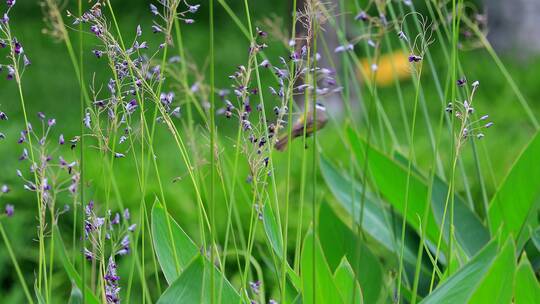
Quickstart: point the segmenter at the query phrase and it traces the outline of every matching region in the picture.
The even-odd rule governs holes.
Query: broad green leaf
[[[283,257],[283,241],[280,227],[278,225],[275,216],[271,207],[267,201],[263,208],[263,222],[266,234],[274,251],[278,256],[281,260]]]
[[[454,194],[454,221],[455,237],[468,257],[472,257],[484,246],[490,241],[490,235],[488,230],[482,223],[478,217],[468,206],[461,196]],[[441,225],[444,215],[444,210],[449,188],[447,184],[435,175],[433,182],[432,197],[431,207],[438,225]],[[449,200],[445,220],[444,235],[446,240],[449,240],[450,222],[450,197]]]
[[[59,258],[67,274],[70,279],[79,289],[84,290],[84,294],[85,302],[91,304],[96,304],[100,303],[100,302],[88,287],[84,286],[83,282],[76,270],[69,260],[67,254],[63,240],[57,226],[56,225],[53,229],[55,247],[56,249],[56,257]]]
[[[472,296],[468,301],[470,303],[479,303],[504,304],[511,303],[516,265],[515,248],[514,243],[510,238],[497,256],[491,267],[483,280],[477,288]]]
[[[454,195],[454,221],[455,237],[469,258],[481,249],[484,245],[488,243],[490,239],[490,235],[488,230],[482,223],[478,217],[468,206],[461,196],[456,193]],[[445,217],[444,234],[445,240],[449,241],[450,221],[450,208],[451,198],[448,196],[448,203],[446,215],[444,215],[444,211],[447,199],[449,186],[439,176],[434,176],[433,184],[431,205],[434,216],[439,227],[443,221],[443,217]],[[398,152],[394,152],[394,159],[405,167],[409,164],[407,158]],[[412,170],[419,176],[421,181],[425,183],[425,178],[423,178],[421,172],[413,166]]]
[[[389,216],[385,213],[383,208],[373,199],[371,194],[363,193],[362,185],[355,181],[351,181],[350,177],[340,173],[333,166],[326,158],[321,156],[320,159],[320,166],[321,172],[329,188],[343,208],[354,218],[357,223],[360,221],[361,203],[362,198],[365,197],[364,202],[363,213],[361,226],[369,234],[389,250],[393,251],[395,247],[392,232],[386,220]]]
[[[500,228],[503,239],[508,235],[512,235],[519,240],[527,219],[533,213],[540,207],[540,143],[540,132],[537,132],[531,141],[521,154],[515,163],[495,194],[490,204],[489,213],[490,227],[492,232],[496,232]]]
[[[428,192],[426,184],[411,170],[409,182],[408,198],[407,210],[405,210],[407,181],[407,168],[365,143],[352,129],[348,129],[348,134],[352,149],[357,159],[359,165],[362,167],[367,164],[370,178],[378,189],[383,195],[407,220],[407,221],[417,232],[420,231],[420,223],[418,217],[422,217],[429,206],[426,203]],[[439,229],[431,212],[428,212],[428,216],[427,221],[421,225],[427,225],[426,230],[427,238],[434,243],[438,241]],[[369,162],[364,161],[366,148]]]
[[[514,255],[515,248],[513,243],[510,239],[499,253],[496,240],[493,240],[474,256],[471,260],[452,275],[440,283],[438,287],[421,302],[425,304],[483,303],[493,303],[499,301],[496,297],[500,298],[501,303],[509,303],[508,292],[511,296],[513,277],[515,268]],[[507,276],[510,278],[503,278]]]
[[[356,280],[354,272],[351,266],[346,257],[344,257],[334,273],[334,277],[336,285],[342,296],[345,304],[363,303],[362,291],[360,286]],[[374,302],[368,302],[371,303],[376,303]]]
[[[165,291],[158,300],[158,303],[168,304],[175,303],[214,303],[235,304],[242,303],[240,296],[232,286],[212,264],[201,256],[197,256],[187,267],[182,273]],[[211,271],[214,272],[214,288],[212,291],[211,278]],[[219,295],[220,286],[222,286],[221,295]]]
[[[181,272],[193,259],[199,252],[198,248],[189,237],[176,222],[173,218],[167,215],[164,209],[160,204],[156,203],[152,209],[152,233],[154,246],[158,260],[168,284],[171,285],[180,274],[177,270],[177,262]],[[177,254],[174,254],[173,245],[171,242],[169,227],[167,220],[169,221],[170,226],[174,241],[174,248]],[[175,259],[179,259],[176,263]]]
[[[283,241],[280,227],[277,223],[276,218],[270,205],[266,203],[263,208],[263,223],[265,231],[267,237],[273,250],[281,262],[284,262],[283,255]],[[287,262],[286,269],[289,279],[296,289],[299,289],[300,285],[300,280],[297,274],[295,273]]]
[[[301,273],[303,296],[303,303],[333,303],[338,304],[343,302],[327,263],[318,240],[314,235],[311,229],[306,235],[304,240],[301,258]]]
[[[530,263],[524,254],[521,259],[520,263],[517,269],[514,287],[514,304],[524,304],[533,303],[537,302],[540,298],[540,286],[535,276],[534,272]]]
[[[391,204],[404,215],[407,190],[408,168],[401,163],[400,158],[392,159],[369,145],[368,156],[368,168],[372,178],[378,189]],[[466,204],[460,196],[454,194],[454,223],[456,239],[469,258],[472,256],[489,241],[489,234],[486,228]],[[409,197],[406,215],[408,223],[418,231],[420,226],[418,217],[422,217],[429,206],[426,203],[429,191],[428,182],[420,175],[416,169],[412,167],[409,179]],[[442,222],[445,207],[447,203],[448,186],[440,178],[435,178],[430,201],[433,212],[428,212],[427,222],[421,225],[427,225],[426,230],[427,237],[430,242],[436,244],[439,236],[440,226]],[[350,128],[348,132],[351,145],[360,165],[364,165],[365,152],[368,145]],[[450,221],[450,203],[449,201],[445,218],[445,240],[448,240]]]
[[[81,304],[83,303],[82,294],[79,288],[74,284],[73,284],[68,304]]]
[[[331,271],[336,271],[338,267],[343,266],[344,257],[354,265],[350,270],[354,269],[366,303],[376,303],[379,298],[383,284],[383,271],[378,259],[364,243],[339,219],[328,205],[323,203],[321,206],[319,214],[318,233],[324,253]]]
[[[401,241],[400,237],[401,233],[401,219],[398,215],[387,212],[370,192],[366,192],[363,202],[364,206],[361,226],[363,230],[387,249],[393,252],[397,258],[401,254],[400,245]],[[348,176],[337,171],[326,158],[321,157],[321,172],[329,188],[343,208],[354,218],[356,223],[360,225],[360,216],[361,202],[363,195],[363,187],[358,182],[354,181]],[[405,270],[410,279],[413,281],[419,243],[419,239],[414,232],[407,228],[405,243],[404,252]],[[429,280],[431,273],[431,265],[427,258],[427,254],[424,255],[421,271],[420,290],[429,285]],[[392,229],[391,221],[394,227],[394,232]]]

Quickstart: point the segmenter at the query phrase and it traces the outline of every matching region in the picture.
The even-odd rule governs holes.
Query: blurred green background
[[[41,111],[57,119],[58,123],[54,134],[64,133],[67,139],[79,134],[79,86],[64,44],[41,32],[45,26],[38,1],[21,1],[17,3],[11,17],[13,30],[32,61],[23,78],[24,95],[31,120],[36,122],[36,112]],[[486,180],[488,194],[492,193],[534,131],[510,87],[485,50],[475,50],[461,53],[462,64],[470,81],[479,80],[482,84],[474,102],[479,112],[489,114],[496,126],[486,134],[485,145],[493,166],[493,177]],[[15,204],[16,217],[3,221],[28,281],[32,283],[37,253],[34,237],[36,232],[35,203],[32,193],[25,192],[15,173],[20,164],[17,160],[23,148],[16,143],[18,133],[23,127],[22,118],[16,83],[5,79],[5,71],[0,76],[0,110],[8,113],[10,121],[0,123],[0,131],[7,135],[6,140],[0,142],[0,184],[9,184],[13,191],[0,199],[0,206],[10,203]],[[195,203],[189,179],[185,178],[173,183],[176,177],[185,177],[185,171],[177,151],[164,128],[159,130],[156,142],[159,163],[171,212],[190,235],[195,236],[197,227]],[[216,19],[216,83],[218,88],[230,87],[230,81],[227,77],[239,65],[246,62],[249,43],[224,10],[217,4]],[[540,113],[540,88],[538,81],[540,74],[540,58],[518,59],[514,53],[502,53],[502,60],[538,117]],[[125,37],[132,37],[138,24],[143,25],[144,39],[154,46],[160,43],[158,37],[150,33],[151,17],[148,8],[149,1],[112,1]],[[184,27],[183,32],[188,58],[198,65],[204,75],[209,44],[208,35],[207,9],[204,3],[196,16],[195,24]],[[134,215],[138,213],[140,194],[136,190],[135,169],[129,161],[118,161],[115,172],[124,205],[132,207]],[[2,242],[0,249],[0,302],[19,303],[23,301],[23,295],[13,274],[13,267]],[[252,1],[252,18],[258,25],[265,18],[277,15],[288,21],[289,1]],[[404,136],[395,87],[381,88],[378,93],[400,139]],[[96,83],[107,83],[108,66],[91,55],[92,38],[88,38],[84,47],[85,59],[85,79],[90,79],[95,75]],[[337,161],[348,158],[330,127],[321,131],[319,139],[325,154]],[[88,165],[92,196],[98,201],[103,198],[102,170],[96,153],[91,153]],[[441,110],[439,101],[431,75],[427,72],[422,84],[432,122],[435,126]],[[420,128],[418,137],[417,160],[422,169],[428,170],[431,162],[428,139],[424,128]],[[224,149],[232,149],[234,125],[219,117],[217,121]],[[475,198],[481,197],[476,183],[471,152],[463,154]],[[284,47],[270,38],[268,53],[271,59],[286,54]],[[432,51],[440,75],[445,75],[447,68],[440,49],[435,47]],[[414,101],[414,86],[410,80],[404,80],[401,84],[405,101]],[[229,1],[231,7],[244,22],[245,18],[242,1]],[[275,162],[277,172],[285,170],[285,155],[278,154]],[[68,232],[72,218],[62,216],[60,221]],[[295,157],[300,161],[302,147],[295,145]],[[293,202],[297,201],[299,188],[293,186]],[[157,192],[157,184],[149,183],[149,193]],[[5,63],[5,51],[0,49],[0,64]],[[246,205],[241,214],[249,217],[250,208]],[[66,158],[74,160],[73,152],[65,151]],[[483,166],[484,176],[491,176],[487,166]],[[293,168],[293,176],[299,177],[299,168]],[[154,195],[148,195],[147,202],[152,204]],[[284,189],[284,180],[278,180],[280,189]],[[66,9],[77,11],[71,2]],[[272,82],[271,77],[265,76],[264,83]],[[426,122],[420,117],[419,126],[424,126]],[[326,197],[322,189],[319,197]],[[305,211],[307,225],[309,211]],[[292,218],[298,218],[293,209]],[[76,38],[76,30],[70,33]],[[59,279],[55,282],[68,283]]]

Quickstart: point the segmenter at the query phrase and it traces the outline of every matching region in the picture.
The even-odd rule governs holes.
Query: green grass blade
[[[310,230],[306,235],[304,240],[301,261],[301,276],[303,288],[303,303],[334,303],[336,304],[343,303],[340,293],[336,285],[329,267],[326,261],[320,244],[318,240],[314,235],[313,230]]]
[[[540,285],[537,280],[531,265],[526,255],[523,255],[520,262],[516,272],[515,282],[514,297],[514,303],[519,304],[534,303],[540,299]]]
[[[182,273],[169,287],[161,296],[157,302],[162,304],[169,303],[199,303],[203,304],[210,303],[216,303],[219,296],[220,302],[218,303],[233,304],[242,303],[240,296],[232,286],[218,270],[207,260],[201,256],[197,256],[186,268]],[[223,286],[220,295],[214,292],[214,298],[212,298],[211,285],[211,276],[214,280],[214,286]],[[210,271],[214,271],[214,275],[211,275]]]
[[[490,204],[489,214],[490,220],[490,227],[493,234],[500,228],[503,239],[512,234],[517,240],[525,239],[520,237],[521,233],[528,233],[528,229],[524,229],[528,218],[540,207],[540,201],[538,197],[540,193],[540,153],[540,132],[537,132],[531,141],[521,154],[515,163],[495,194]],[[522,245],[518,242],[518,249]]]
[[[420,303],[426,304],[437,303],[437,304],[452,303],[466,303],[467,300],[474,291],[476,285],[480,282],[491,266],[497,255],[497,245],[496,241],[492,241],[482,249],[477,255],[458,271],[453,275],[447,279],[436,289]]]
[[[156,203],[152,209],[151,218],[152,216],[152,231],[154,246],[158,260],[164,275],[169,285],[173,283],[180,274],[177,271],[175,261],[175,257],[169,237],[166,214],[164,208],[160,205]],[[183,269],[188,265],[199,252],[198,248],[195,244],[176,222],[169,215],[173,237],[175,243],[176,255],[178,259],[179,266]]]
[[[331,271],[346,271],[346,269],[339,269],[348,266],[352,272],[353,277],[357,279],[362,289],[363,298],[368,303],[376,303],[380,296],[383,285],[383,272],[382,267],[377,258],[365,244],[341,221],[333,211],[328,204],[322,204],[319,213],[319,222],[318,233],[324,253]],[[342,284],[351,285],[350,292],[346,293],[340,288],[346,304],[352,302],[346,298],[352,295],[352,284],[346,281]],[[358,303],[362,298],[356,297],[354,303]],[[336,279],[336,284],[340,287],[339,283]],[[351,264],[347,263],[351,260]],[[346,265],[342,264],[346,261]]]
[[[341,262],[337,268],[334,274],[334,279],[339,290],[340,291],[345,303],[349,304],[358,303],[360,304],[363,303],[362,291],[359,284],[355,279],[355,275],[351,266],[347,259],[348,258],[343,258]],[[368,302],[369,303],[376,303],[374,302]]]
[[[56,252],[57,257],[59,258],[68,276],[74,283],[79,289],[84,290],[84,298],[86,303],[91,304],[96,304],[100,303],[97,297],[93,294],[89,288],[84,285],[84,283],[74,267],[71,263],[69,259],[60,233],[56,225],[53,229]]]

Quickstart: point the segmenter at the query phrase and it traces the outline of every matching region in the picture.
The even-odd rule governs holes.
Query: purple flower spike
[[[14,206],[11,204],[7,204],[5,207],[5,213],[8,217],[12,217],[14,213]]]

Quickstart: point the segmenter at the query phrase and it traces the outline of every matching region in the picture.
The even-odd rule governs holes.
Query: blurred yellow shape
[[[391,53],[379,56],[376,69],[372,69],[372,63],[369,59],[365,58],[361,60],[361,65],[356,76],[361,80],[366,80],[371,81],[374,72],[375,74],[375,84],[382,87],[392,85],[396,76],[398,80],[409,79],[411,76],[410,64],[408,60],[408,55],[402,51],[396,51]]]

